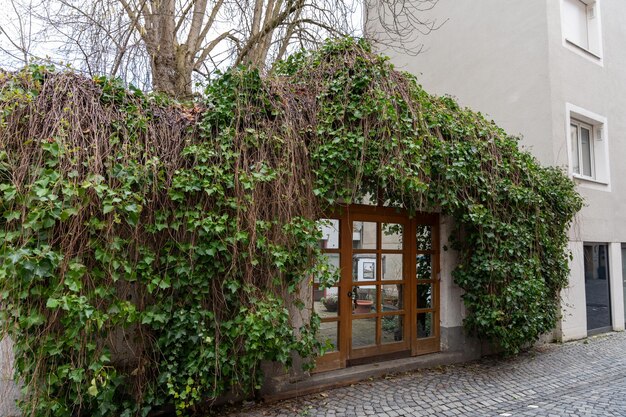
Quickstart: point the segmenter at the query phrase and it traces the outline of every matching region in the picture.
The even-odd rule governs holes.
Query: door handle
[[[358,297],[358,287],[353,287],[353,289],[346,294],[352,299],[356,300]]]

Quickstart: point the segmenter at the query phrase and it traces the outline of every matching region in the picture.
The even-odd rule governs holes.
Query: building
[[[435,94],[449,94],[458,99],[460,103],[484,114],[510,133],[520,135],[522,145],[533,153],[542,164],[563,167],[574,180],[586,203],[570,232],[570,248],[573,254],[569,287],[562,295],[562,318],[555,337],[563,341],[581,338],[601,332],[624,329],[624,301],[626,273],[626,167],[620,157],[626,155],[626,48],[626,2],[611,0],[440,0],[426,16],[445,23],[427,36],[419,39],[425,48],[415,57],[403,50],[383,49],[398,68],[415,74],[426,90]]]

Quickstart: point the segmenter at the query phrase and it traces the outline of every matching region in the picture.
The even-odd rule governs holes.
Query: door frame
[[[340,279],[336,286],[339,300],[338,318],[322,319],[322,321],[338,321],[337,351],[330,352],[316,359],[316,369],[312,372],[320,372],[349,366],[351,360],[361,361],[370,358],[374,360],[392,354],[403,354],[410,356],[438,352],[440,348],[440,291],[439,287],[440,275],[440,254],[439,215],[434,213],[417,213],[410,215],[406,210],[388,207],[363,205],[345,205],[337,207],[324,218],[339,220],[339,248],[323,252],[340,254]],[[352,300],[347,294],[356,285],[352,281],[352,229],[354,221],[403,224],[403,249],[404,301],[403,341],[399,342],[352,349]],[[419,282],[431,285],[431,306],[427,308],[417,309],[417,288]],[[418,255],[427,255],[431,257],[431,276],[426,280],[419,280],[417,276],[416,260]],[[416,233],[418,225],[431,227],[431,247],[427,250],[417,249]],[[417,314],[430,314],[432,336],[418,339],[417,322]],[[384,312],[364,314],[372,317],[385,316]],[[377,277],[381,278],[380,271],[381,263],[377,262]],[[380,247],[369,252],[380,253],[384,252]],[[380,242],[380,228],[377,227],[377,241]],[[376,287],[379,294],[378,285],[385,285],[381,281]],[[376,332],[380,326],[377,322]]]

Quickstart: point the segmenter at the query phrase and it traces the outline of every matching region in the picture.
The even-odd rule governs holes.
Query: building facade
[[[557,338],[566,341],[612,330],[624,330],[624,309],[626,270],[626,166],[620,158],[626,155],[626,51],[626,2],[611,0],[441,0],[423,18],[435,19],[443,25],[419,41],[424,47],[416,57],[404,50],[382,49],[399,69],[411,72],[430,94],[451,94],[463,105],[485,114],[508,132],[521,137],[521,144],[537,157],[542,164],[562,167],[576,183],[578,191],[585,198],[585,205],[570,231],[571,267],[569,286],[562,294],[562,317],[556,332]]]

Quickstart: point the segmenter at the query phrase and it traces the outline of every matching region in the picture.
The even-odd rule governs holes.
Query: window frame
[[[600,10],[600,0],[561,0],[561,24],[562,40],[564,47],[593,62],[602,66],[603,64],[602,29]],[[568,19],[566,8],[571,6],[564,4],[569,1],[579,2],[585,6],[585,14],[586,26],[584,30],[586,35],[586,40],[587,46],[583,45],[576,41],[569,30]]]
[[[570,139],[574,128],[576,129],[576,133],[577,151],[575,156],[573,149],[572,150],[572,162],[577,159],[578,167],[578,171],[574,171],[574,167],[572,164],[572,173],[574,176],[578,176],[582,178],[594,180],[596,179],[595,163],[595,154],[594,150],[595,146],[595,130],[593,125],[581,121],[575,118],[570,118]],[[589,132],[588,142],[589,152],[589,168],[590,174],[588,175],[584,173],[585,169],[585,161],[583,147],[582,130],[584,129]]]
[[[583,184],[588,187],[606,191],[611,191],[610,182],[610,171],[608,123],[606,118],[570,103],[566,103],[566,143],[568,158],[568,172],[571,178],[578,180],[579,184]],[[591,176],[585,175],[583,169],[581,143],[580,126],[590,130],[590,146],[591,168]],[[578,126],[578,152],[575,156],[575,151],[572,144],[572,125]],[[574,171],[574,161],[576,157],[580,172]]]

